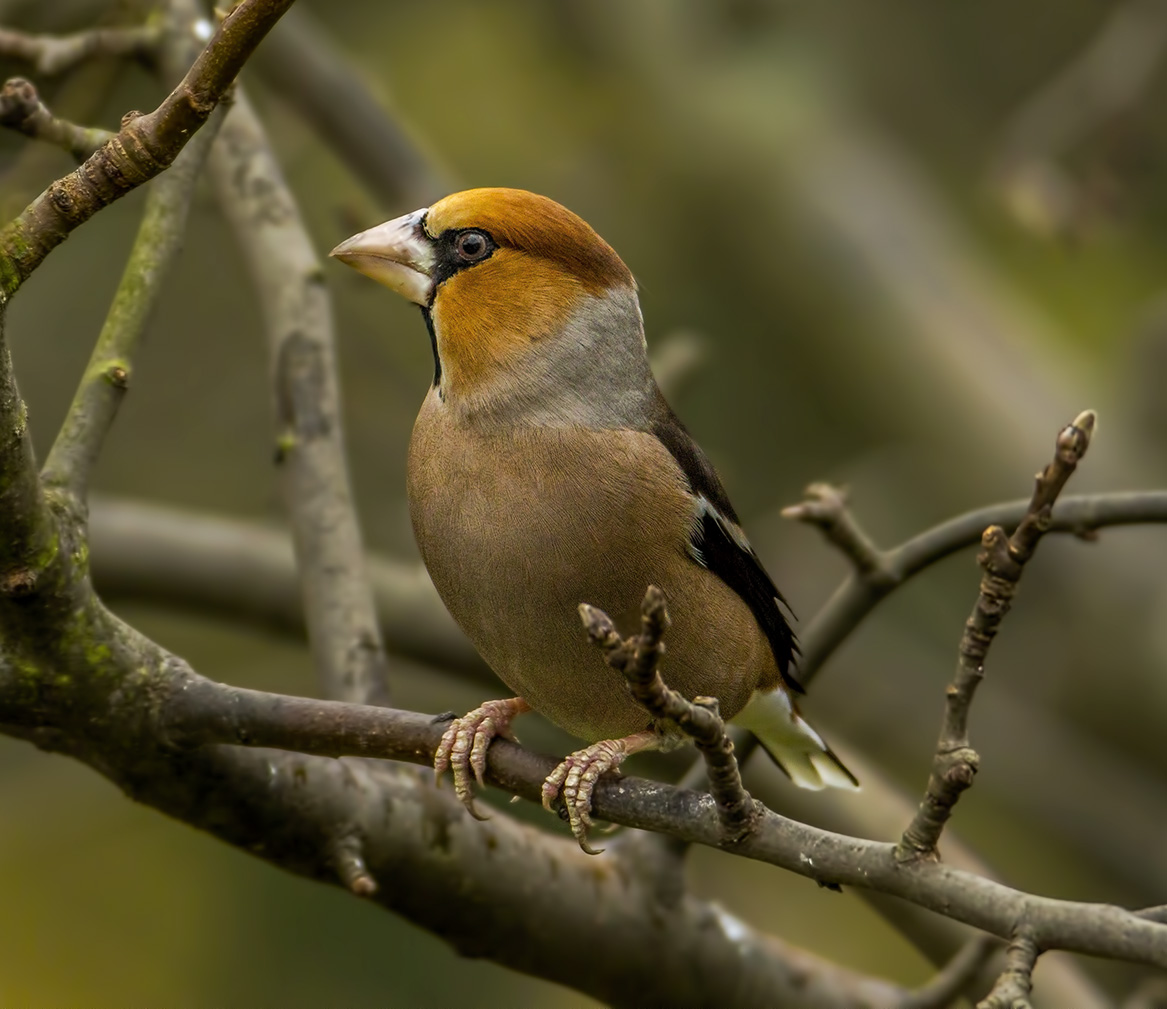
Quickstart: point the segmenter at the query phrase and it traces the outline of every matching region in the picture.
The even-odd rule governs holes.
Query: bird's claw
[[[448,769],[452,772],[456,796],[477,820],[487,819],[475,808],[472,781],[484,786],[487,751],[492,741],[499,736],[514,741],[510,726],[511,719],[530,709],[521,698],[488,701],[460,718],[455,718],[446,729],[434,756],[435,781],[440,785],[442,776]]]
[[[587,843],[587,833],[592,824],[590,813],[593,792],[601,775],[618,767],[632,752],[624,739],[597,742],[566,757],[545,780],[542,789],[542,804],[547,810],[552,811],[555,800],[560,797],[573,835],[586,854],[600,854],[603,849],[594,849]]]

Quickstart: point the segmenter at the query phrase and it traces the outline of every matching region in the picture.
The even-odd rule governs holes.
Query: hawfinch
[[[671,745],[677,728],[653,723],[582,631],[577,607],[583,602],[601,608],[626,630],[637,626],[640,603],[649,584],[662,588],[673,616],[662,675],[681,694],[715,696],[723,716],[751,730],[794,783],[804,788],[856,788],[856,780],[799,712],[793,696],[802,690],[790,672],[796,644],[782,609],[784,600],[751,547],[715,470],[663,398],[650,371],[635,279],[614,250],[582,219],[548,198],[513,189],[474,189],[352,236],[331,255],[420,305],[434,355],[434,379],[415,423],[408,458],[408,498],[414,533],[433,583],[452,615],[496,674],[519,696],[489,702],[450,724],[435,759],[437,772],[452,768],[457,793],[472,812],[471,773],[482,782],[487,746],[518,715],[533,709],[590,745],[566,758],[543,789],[547,808],[562,790],[574,833],[583,844],[594,781],[634,752]]]

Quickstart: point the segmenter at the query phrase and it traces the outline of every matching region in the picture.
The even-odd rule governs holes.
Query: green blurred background
[[[817,478],[847,484],[859,520],[887,546],[957,511],[1026,494],[1060,427],[1085,406],[1099,409],[1102,425],[1074,491],[1163,485],[1167,347],[1167,125],[1158,111],[1167,89],[1159,58],[1167,41],[1167,3],[1081,0],[939,4],[929,0],[616,0],[396,2],[301,0],[395,117],[455,185],[515,185],[548,194],[580,213],[618,250],[638,277],[651,347],[686,339],[704,354],[673,403],[718,466],[756,547],[804,622],[827,598],[846,568],[810,529],[783,522],[777,512]],[[131,802],[85,767],[0,740],[0,1004],[7,1006],[447,1006],[471,997],[488,1006],[562,1007],[592,1004],[573,992],[455,956],[436,938],[339,892],[296,879]],[[1166,901],[1167,532],[1129,529],[1046,543],[997,646],[972,721],[983,767],[955,825],[1010,884],[1060,896],[1143,905]],[[257,304],[209,188],[196,200],[187,243],[98,472],[99,491],[279,523],[264,346]],[[807,705],[815,718],[913,792],[921,788],[976,571],[969,551],[929,572],[885,603],[821,673]],[[353,480],[369,549],[414,561],[403,491],[404,449],[433,365],[415,309],[331,262]],[[100,214],[53,254],[11,306],[8,333],[40,453],[46,452],[101,323],[142,210],[141,191]],[[858,969],[917,984],[931,968],[861,902],[773,870],[698,850],[691,860],[693,886],[747,920]],[[257,66],[247,76],[319,249],[441,193],[395,203],[366,187]],[[137,602],[118,611],[215,680],[311,694],[311,668],[299,643]],[[57,110],[112,128],[126,109],[152,109],[163,92],[145,70],[98,63],[41,89]],[[0,202],[9,213],[72,164],[66,155],[0,136]],[[435,670],[395,665],[395,703],[424,710],[466,709],[482,700],[482,690]],[[8,25],[61,30],[89,25],[108,3],[6,0],[0,10]],[[1100,983],[1123,992],[1137,972],[1092,963]],[[528,741],[560,751],[571,743],[547,728]]]

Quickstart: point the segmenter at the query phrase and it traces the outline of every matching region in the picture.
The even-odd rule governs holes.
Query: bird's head
[[[485,188],[455,193],[426,208],[374,227],[341,243],[330,254],[423,307],[433,340],[436,366],[435,382],[456,395],[477,396],[502,384],[533,386],[546,372],[578,371],[579,361],[564,360],[592,352],[644,353],[633,276],[615,251],[580,217],[550,199],[517,189]]]

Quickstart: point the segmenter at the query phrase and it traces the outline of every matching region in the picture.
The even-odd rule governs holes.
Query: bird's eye
[[[455,250],[462,261],[470,263],[478,261],[486,255],[490,248],[488,240],[483,233],[471,230],[459,234],[455,241]]]

